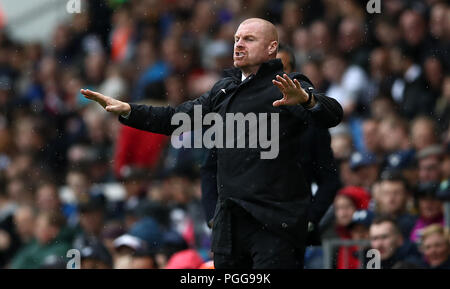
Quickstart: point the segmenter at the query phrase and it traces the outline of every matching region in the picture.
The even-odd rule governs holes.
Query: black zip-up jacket
[[[183,103],[176,107],[159,107],[131,104],[131,113],[127,119],[119,117],[120,122],[138,129],[169,135],[180,125],[171,125],[171,117],[178,112],[184,112],[194,119],[194,105],[202,105],[202,115],[211,112],[219,113],[224,121],[227,113],[279,113],[279,153],[275,159],[261,159],[261,151],[267,151],[259,146],[254,148],[217,148],[217,186],[219,198],[216,208],[213,227],[212,250],[217,253],[231,254],[231,227],[228,206],[233,203],[241,206],[269,229],[284,235],[296,243],[306,235],[306,217],[310,191],[306,181],[297,155],[301,153],[310,153],[301,149],[300,136],[312,119],[321,127],[335,127],[342,119],[343,111],[337,101],[315,91],[310,81],[304,76],[298,73],[290,74],[291,78],[297,78],[304,89],[312,90],[318,104],[314,109],[308,110],[301,105],[273,107],[273,102],[282,98],[282,93],[272,82],[276,75],[282,75],[284,70],[280,59],[273,59],[262,64],[256,74],[241,81],[241,71],[235,68],[226,71],[226,76],[215,84],[211,90],[194,100]],[[246,125],[245,135],[249,136],[249,129]],[[267,140],[272,138],[269,130]]]

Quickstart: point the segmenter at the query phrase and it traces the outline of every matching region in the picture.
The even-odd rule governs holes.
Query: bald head
[[[234,66],[241,68],[242,72],[246,75],[256,72],[260,65],[265,62],[276,57],[278,45],[278,34],[275,26],[270,22],[266,20],[258,18],[251,18],[242,22],[239,26],[235,34],[234,55],[233,54],[234,62]]]
[[[268,21],[264,19],[258,18],[250,18],[245,20],[239,25],[244,25],[253,24],[259,27],[259,28],[261,32],[265,37],[265,39],[269,42],[273,41],[277,41],[278,43],[278,34],[275,25]]]

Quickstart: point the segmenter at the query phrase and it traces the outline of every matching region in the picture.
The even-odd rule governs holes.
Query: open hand
[[[85,97],[98,103],[108,112],[112,112],[119,115],[124,115],[128,114],[131,110],[131,106],[128,103],[117,100],[111,97],[106,96],[97,92],[92,91],[88,89],[81,89],[80,91]]]
[[[283,77],[277,75],[276,80],[272,80],[273,84],[277,86],[283,94],[283,98],[272,103],[275,108],[276,107],[282,105],[296,105],[308,101],[308,95],[306,91],[302,87],[297,79],[291,80],[287,74],[284,74]]]

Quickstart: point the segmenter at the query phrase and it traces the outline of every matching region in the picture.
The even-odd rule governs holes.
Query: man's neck
[[[261,64],[251,66],[241,67],[240,69],[245,80],[248,76],[252,74],[256,74],[260,68],[263,63],[259,63]],[[276,58],[268,58],[266,62],[271,60]]]
[[[258,70],[261,65],[256,65],[254,66],[245,67],[241,67],[241,71],[244,78],[244,79],[248,77],[248,76],[252,74],[256,74]]]

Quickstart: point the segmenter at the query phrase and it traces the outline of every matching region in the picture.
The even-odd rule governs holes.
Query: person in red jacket
[[[352,239],[351,230],[350,232],[349,226],[353,220],[354,213],[359,210],[367,210],[370,199],[370,194],[361,187],[347,186],[338,191],[335,201],[336,229],[339,238],[344,239]],[[357,254],[358,248],[357,246],[351,246],[349,247],[340,247],[338,251],[337,262],[337,269],[355,269],[359,268],[360,264]]]
[[[136,167],[152,169],[156,167],[169,138],[165,135],[147,132],[123,125],[120,130],[114,157],[114,172],[117,178],[123,178],[124,168],[129,167]]]

